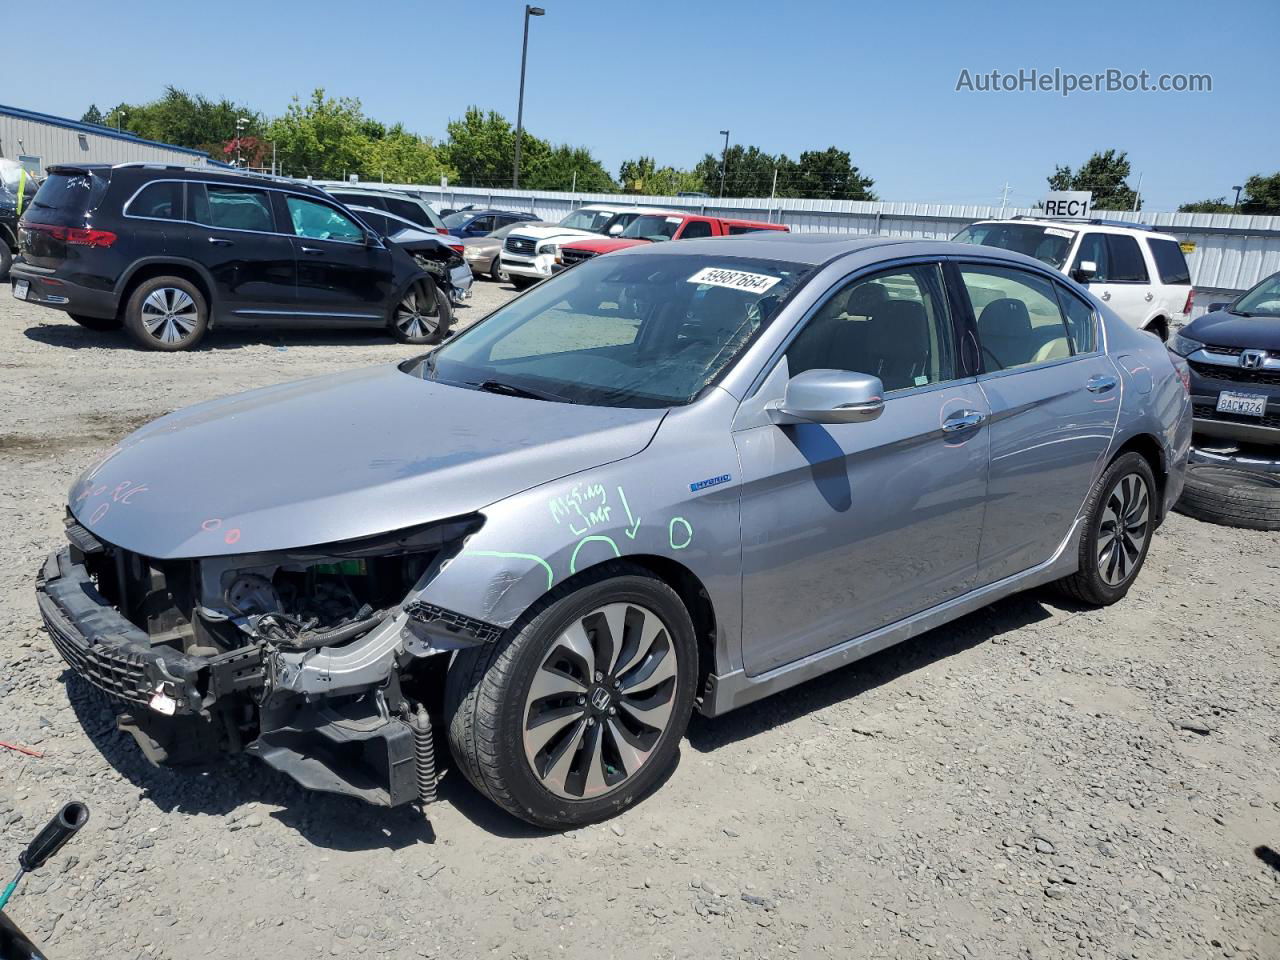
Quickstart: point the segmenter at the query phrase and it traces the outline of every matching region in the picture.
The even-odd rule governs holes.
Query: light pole
[[[722,157],[722,162],[721,179],[719,195],[723,200],[725,185],[725,181],[727,170],[727,153],[730,131],[721,129],[720,134],[724,136],[725,142]]]
[[[244,127],[250,122],[247,118],[241,117],[237,119],[236,126],[236,164],[239,168],[243,166],[241,151],[241,140]]]
[[[124,111],[117,110],[117,133],[121,132],[121,124],[123,117],[127,115]]]
[[[1244,185],[1237,185],[1232,187],[1235,192],[1235,199],[1233,205],[1233,214],[1238,210],[1240,195]]]
[[[520,161],[522,134],[522,120],[529,25],[529,17],[534,16],[545,16],[545,8],[525,5],[522,53],[516,133],[515,138],[513,181],[513,189],[518,189],[519,185]]]

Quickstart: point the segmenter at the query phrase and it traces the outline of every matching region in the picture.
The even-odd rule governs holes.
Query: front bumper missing
[[[434,800],[436,777],[432,727],[425,710],[412,717],[402,709],[395,674],[383,673],[374,684],[355,692],[349,686],[330,695],[271,689],[281,655],[263,643],[209,657],[188,655],[167,646],[153,645],[147,633],[129,621],[102,596],[74,547],[51,555],[36,577],[37,603],[53,644],[70,668],[124,709],[118,726],[135,737],[147,758],[156,763],[208,761],[210,754],[249,752],[308,789],[353,796],[375,805],[390,806]],[[415,623],[455,637],[463,623],[445,620],[446,611],[431,610],[428,616],[416,610]],[[245,714],[256,716],[249,736],[241,738],[237,725]],[[429,643],[415,638],[416,655],[439,651]],[[322,649],[286,657],[328,656],[330,651]]]

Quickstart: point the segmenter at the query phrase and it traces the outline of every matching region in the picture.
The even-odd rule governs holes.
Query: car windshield
[[[645,215],[637,218],[623,230],[620,236],[625,238],[642,239],[652,241],[664,241],[672,238],[682,222],[682,218],[674,216],[669,217],[663,216]]]
[[[23,168],[16,162],[0,158],[0,189],[16,194],[18,190]],[[29,179],[27,189],[32,191],[35,186],[34,182]]]
[[[612,211],[595,211],[582,209],[570,213],[559,222],[558,226],[592,232],[602,232],[606,224],[610,222],[614,215]]]
[[[1230,312],[1241,315],[1272,317],[1280,316],[1280,274],[1275,274],[1260,283],[1245,294],[1230,308]]]
[[[464,226],[474,218],[475,214],[468,212],[456,212],[443,217],[443,224],[447,227],[451,229]]]
[[[772,321],[785,298],[801,284],[811,269],[808,265],[750,258],[684,254],[665,256],[616,256],[589,260],[537,286],[427,356],[410,362],[404,369],[411,374],[449,384],[577,404],[641,408],[664,407],[689,403],[731,366],[757,334]]]
[[[1056,269],[1060,269],[1067,259],[1076,235],[1075,231],[1057,227],[1031,223],[1001,222],[997,223],[977,223],[963,229],[953,239],[958,242],[987,245],[1025,254],[1041,261]]]

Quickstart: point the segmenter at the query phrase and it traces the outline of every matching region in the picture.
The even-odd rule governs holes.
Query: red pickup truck
[[[617,236],[584,239],[562,244],[557,255],[554,269],[561,269],[598,255],[649,242],[731,235],[761,231],[790,231],[786,225],[758,221],[676,213],[643,215],[635,219]]]

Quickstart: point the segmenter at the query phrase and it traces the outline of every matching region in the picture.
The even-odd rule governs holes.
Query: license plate
[[[13,296],[20,300],[26,300],[28,296],[29,282],[25,280],[15,280],[13,286]]]
[[[1263,395],[1222,391],[1219,396],[1216,408],[1218,412],[1240,415],[1263,417],[1266,413],[1267,396]]]

